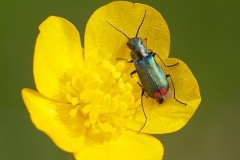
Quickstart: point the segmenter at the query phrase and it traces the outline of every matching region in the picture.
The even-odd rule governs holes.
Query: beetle
[[[147,116],[144,109],[143,102],[143,96],[150,97],[154,99],[160,104],[162,104],[164,99],[167,95],[169,92],[169,83],[167,79],[168,77],[171,81],[171,82],[173,90],[173,96],[176,101],[184,105],[188,105],[186,103],[182,102],[176,98],[174,84],[172,78],[170,74],[165,74],[161,68],[156,61],[155,58],[156,54],[161,61],[165,67],[173,67],[179,64],[178,62],[174,64],[170,65],[166,65],[159,55],[148,49],[143,43],[143,42],[142,38],[138,37],[138,34],[146,16],[146,11],[145,9],[144,15],[140,24],[137,30],[135,37],[131,38],[124,33],[124,32],[120,30],[109,22],[105,21],[114,28],[125,36],[128,40],[127,45],[131,52],[130,54],[132,59],[129,61],[125,59],[121,58],[118,58],[118,60],[125,60],[129,63],[134,63],[136,70],[135,70],[130,73],[131,77],[135,74],[137,73],[141,83],[142,84],[138,83],[142,89],[141,96],[141,104],[145,119],[145,121],[141,128],[140,128],[139,132],[144,128],[146,123],[147,123]],[[145,91],[146,93],[148,95],[145,95]]]

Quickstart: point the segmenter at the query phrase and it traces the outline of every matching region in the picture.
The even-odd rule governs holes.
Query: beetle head
[[[134,37],[136,38],[132,38],[127,42],[127,46],[130,47],[128,48],[132,50],[132,53],[131,54],[133,59],[135,59],[135,57],[142,58],[147,56],[148,55],[148,51],[147,47],[145,47],[142,43],[142,39],[138,37]]]

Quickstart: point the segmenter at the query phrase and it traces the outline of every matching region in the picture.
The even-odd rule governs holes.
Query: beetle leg
[[[137,83],[142,89],[143,91],[143,89],[142,85],[138,82]],[[144,93],[146,92],[143,92],[145,97],[148,98],[148,95],[146,94]]]
[[[147,48],[148,48],[147,41],[147,38],[143,38],[143,45],[144,43]],[[150,49],[148,49],[148,50],[149,50]]]
[[[142,86],[138,81],[137,83],[142,89],[143,87]]]
[[[143,100],[144,90],[142,87],[141,98],[141,104],[142,110],[144,114],[145,120],[141,128],[140,128],[138,132],[140,132],[145,126],[147,122],[147,118],[148,119],[146,114],[145,111],[143,104]],[[138,82],[138,84],[139,84],[139,83]]]
[[[159,55],[151,51],[150,54],[154,55],[153,56],[153,58],[156,54],[157,56],[161,61],[165,67],[171,67],[175,66],[179,64],[178,62],[174,64],[170,65],[166,65],[164,61],[163,61]]]
[[[142,88],[141,97],[141,104],[142,110],[144,114],[145,120],[142,126],[139,130],[138,132],[140,132],[145,126],[147,122],[147,118],[148,119],[146,114],[145,111],[143,104],[143,95],[147,96],[145,94],[144,95],[144,90],[142,86],[139,82],[136,83]],[[147,98],[148,98],[149,97],[147,97]]]
[[[128,63],[133,63],[135,61],[133,60],[128,60],[124,58],[116,58],[116,60],[123,60],[127,62]]]
[[[132,75],[137,73],[137,71],[135,70],[131,72],[130,75],[132,78],[133,76]]]
[[[172,84],[174,96],[174,99],[178,102],[184,105],[188,105],[186,103],[182,102],[176,98],[175,91],[174,83],[173,82],[172,78],[170,74],[167,74],[166,77],[169,78],[170,78]]]

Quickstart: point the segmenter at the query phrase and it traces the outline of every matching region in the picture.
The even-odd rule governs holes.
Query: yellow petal
[[[96,144],[91,146],[87,146],[84,148],[78,153],[75,156],[77,160],[95,160],[93,159],[100,160],[161,160],[163,156],[163,147],[161,143],[155,138],[151,136],[135,133],[130,131],[126,131],[116,139],[111,140],[111,141],[100,144]]]
[[[164,60],[166,64],[174,64],[178,62],[180,64],[174,67],[167,68],[161,65],[165,73],[166,74],[170,74],[174,83],[175,89],[176,98],[182,102],[186,103],[186,106],[178,102],[173,98],[174,92],[170,79],[168,77],[168,81],[170,86],[170,90],[171,94],[169,98],[165,99],[162,104],[157,103],[155,99],[143,97],[143,101],[146,114],[148,118],[146,125],[141,132],[145,133],[158,134],[168,133],[176,131],[180,129],[185,126],[196,110],[200,104],[201,98],[198,84],[194,76],[188,67],[185,63],[177,59],[169,58]],[[137,131],[138,131],[143,124],[144,118],[141,110],[136,120],[139,123],[133,122],[129,123],[129,127]]]
[[[66,72],[77,64],[82,62],[82,49],[79,34],[76,28],[68,21],[64,19],[59,17],[51,16],[44,21],[40,26],[40,33],[38,36],[36,43],[34,57],[34,76],[37,88],[42,94],[49,98],[57,100],[62,100],[58,97],[59,87],[59,80],[64,74]]]
[[[68,152],[76,152],[81,149],[81,148],[83,144],[83,137],[81,136],[73,136],[58,116],[57,109],[57,103],[54,102],[44,97],[37,92],[33,90],[29,89],[23,89],[22,91],[22,95],[25,105],[26,105],[32,121],[38,129],[46,133],[54,142],[54,143],[62,149]]]
[[[135,37],[138,28],[143,18],[144,13],[146,9],[146,17],[142,26],[139,32],[139,37],[143,38],[147,38],[147,47],[160,55],[164,58],[168,57],[170,44],[170,36],[167,24],[163,18],[160,13],[151,7],[144,4],[133,3],[121,1],[116,1],[102,7],[95,11],[89,20],[86,27],[84,44],[85,46],[85,52],[86,58],[91,57],[98,56],[98,58],[109,59],[115,60],[117,58],[125,58],[130,59],[130,50],[128,49],[126,44],[128,40],[124,35],[115,29],[106,22],[108,22],[115,26],[119,29],[125,33],[130,37]]]

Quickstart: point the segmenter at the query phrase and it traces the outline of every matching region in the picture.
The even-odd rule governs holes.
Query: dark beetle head
[[[135,49],[140,45],[142,45],[142,39],[137,37],[135,38],[131,38],[127,43],[127,47],[128,45],[129,49],[133,50],[137,50]]]
[[[156,99],[159,104],[162,104],[163,103],[163,99],[164,99],[162,96],[160,97],[157,99]]]
[[[128,43],[127,41],[127,45],[132,51],[132,55],[133,53],[132,57],[134,60],[134,57],[137,57],[142,58],[147,56],[148,55],[148,51],[147,47],[145,47],[142,43],[142,39],[137,37],[129,39]]]

